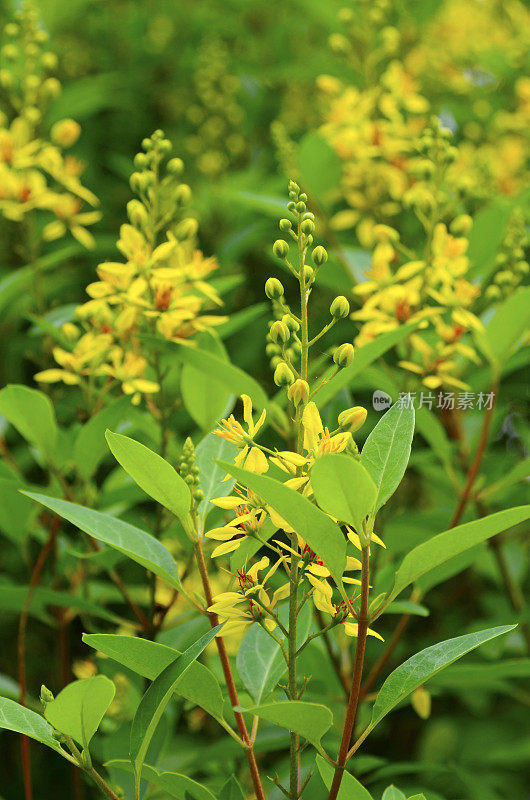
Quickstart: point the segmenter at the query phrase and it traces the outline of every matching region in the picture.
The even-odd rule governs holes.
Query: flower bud
[[[288,191],[294,193],[299,194],[300,190],[300,188],[298,184],[292,180],[290,180],[288,186]]]
[[[279,225],[280,230],[285,233],[290,231],[292,227],[292,225],[291,221],[285,218],[284,218],[280,220]]]
[[[55,53],[49,51],[42,54],[41,61],[42,67],[47,71],[53,71],[57,69],[58,63],[58,59]]]
[[[301,201],[298,201],[295,205],[295,210],[299,213],[303,213],[307,210],[305,202]]]
[[[312,267],[308,265],[304,265],[304,281],[306,285],[307,286],[313,283],[315,278],[314,271]]]
[[[52,692],[43,684],[41,687],[40,696],[40,701],[44,706],[54,700],[54,696]]]
[[[341,319],[347,317],[350,311],[350,306],[348,301],[346,297],[342,296],[337,296],[331,304],[330,308],[330,312],[333,318],[337,319]]]
[[[190,217],[188,217],[181,220],[176,227],[175,232],[177,238],[181,241],[193,238],[197,233],[199,225],[197,219]]]
[[[167,170],[169,174],[175,175],[179,175],[183,172],[184,168],[184,162],[179,158],[176,157],[169,160],[167,164]]]
[[[288,390],[288,396],[295,406],[296,407],[302,403],[306,404],[309,400],[310,390],[308,383],[302,379],[297,379],[292,384]]]
[[[315,227],[314,222],[310,219],[304,219],[302,222],[300,227],[302,232],[306,235],[311,235],[314,231]]]
[[[284,288],[282,284],[278,279],[274,278],[269,278],[265,284],[265,293],[267,297],[271,300],[277,300],[281,298],[284,294]]]
[[[344,367],[348,366],[353,362],[354,356],[354,348],[352,344],[346,343],[339,346],[335,351],[333,357],[334,362],[340,367]]]
[[[300,326],[296,319],[289,314],[284,314],[282,318],[282,322],[288,327],[289,331],[293,332],[297,332],[299,330]]]
[[[359,405],[345,410],[340,413],[338,417],[338,422],[340,427],[353,433],[362,427],[367,417],[367,410]]]
[[[282,387],[291,385],[294,381],[294,375],[292,371],[288,365],[282,360],[275,368],[274,377],[274,381],[277,386]]]
[[[281,342],[286,343],[290,337],[290,333],[289,329],[285,323],[281,321],[277,320],[272,324],[269,334],[272,342],[276,344]]]
[[[452,234],[459,236],[467,236],[471,230],[473,224],[473,220],[468,214],[463,214],[458,216],[451,222],[449,227]]]
[[[192,192],[191,188],[186,184],[180,184],[176,189],[174,195],[176,202],[183,205],[187,204],[191,200]]]
[[[289,252],[289,247],[286,241],[282,239],[279,239],[274,242],[273,248],[273,252],[276,257],[282,260],[286,258]]]
[[[127,203],[127,212],[129,220],[135,227],[139,227],[146,223],[148,219],[148,214],[144,205],[138,199],[133,199]]]
[[[322,266],[328,260],[328,256],[327,252],[325,248],[321,246],[317,246],[312,253],[312,259],[315,265],[318,267]]]

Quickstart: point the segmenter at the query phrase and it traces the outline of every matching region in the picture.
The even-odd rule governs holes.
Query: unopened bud
[[[299,330],[300,326],[296,319],[290,314],[284,314],[282,318],[282,322],[286,325],[291,332],[296,332]]]
[[[40,696],[40,701],[44,706],[48,703],[52,702],[54,700],[54,696],[52,692],[43,684],[41,687]]]
[[[179,175],[183,172],[184,168],[184,162],[179,158],[173,158],[168,161],[167,167],[167,171],[171,174],[175,175]]]
[[[279,223],[279,227],[282,232],[286,233],[291,230],[292,226],[292,225],[291,221],[285,218],[282,218]]]
[[[314,222],[310,219],[304,219],[302,222],[300,227],[302,232],[306,235],[310,235],[314,232],[315,228]]]
[[[322,266],[328,260],[328,256],[327,252],[325,248],[321,246],[317,246],[312,253],[312,259],[315,265],[318,267]]]
[[[338,417],[338,422],[340,427],[353,433],[362,427],[367,417],[367,410],[359,405],[345,410],[340,413]]]
[[[450,224],[450,232],[455,235],[460,236],[467,236],[471,230],[473,223],[472,217],[466,214],[463,214],[456,217]]]
[[[339,346],[335,351],[333,357],[334,362],[340,367],[343,368],[349,366],[353,362],[354,356],[354,348],[352,344],[346,343]]]
[[[430,693],[421,686],[414,691],[412,698],[412,706],[420,718],[425,720],[429,718],[431,710],[431,698]]]
[[[282,284],[278,279],[274,278],[269,278],[265,284],[265,293],[267,297],[271,300],[277,300],[281,298],[284,294],[284,288]]]
[[[295,406],[296,407],[302,403],[306,404],[309,400],[310,389],[307,381],[298,378],[290,387],[288,391],[288,396]]]
[[[330,308],[330,312],[333,318],[337,319],[341,319],[347,317],[350,311],[350,306],[348,301],[346,297],[342,296],[337,296],[331,304]]]
[[[289,252],[289,247],[286,241],[281,239],[279,239],[274,242],[273,247],[273,252],[276,257],[282,260],[286,258]]]
[[[294,375],[291,369],[286,363],[282,361],[276,366],[274,374],[274,381],[277,386],[282,387],[291,385],[294,381]]]
[[[188,203],[191,199],[192,193],[191,188],[186,184],[180,184],[175,190],[174,196],[177,203],[184,205]]]
[[[285,343],[289,340],[290,336],[290,331],[286,324],[282,321],[276,320],[272,325],[269,332],[270,338],[273,343],[277,344],[281,342]]]

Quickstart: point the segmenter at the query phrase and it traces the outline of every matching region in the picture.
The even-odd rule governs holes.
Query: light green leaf
[[[363,521],[372,511],[377,498],[377,488],[369,473],[360,462],[348,456],[339,454],[328,454],[316,459],[311,471],[311,484],[318,504],[322,510],[341,521],[351,525],[358,531],[362,531]]]
[[[377,487],[377,497],[375,505],[376,513],[394,492],[402,479],[409,459],[414,431],[414,409],[412,405],[406,408],[406,403],[400,404],[396,403],[384,414],[368,437],[362,450],[361,461],[373,479]]]
[[[61,516],[92,537],[107,544],[122,553],[165,580],[180,591],[182,588],[175,561],[163,544],[149,534],[123,521],[109,515],[89,509],[70,502],[35,493],[25,492],[25,494]]]
[[[162,644],[138,637],[113,634],[83,634],[83,642],[147,679],[153,681],[172,663],[182,654],[180,651]],[[223,699],[219,684],[212,671],[199,662],[193,662],[190,667],[177,682],[175,692],[204,709],[216,719],[223,719]]]
[[[336,152],[322,136],[315,131],[311,131],[302,138],[298,150],[298,160],[301,183],[308,192],[320,200],[325,200],[330,193],[336,193],[342,175],[342,163]]]
[[[0,728],[25,735],[32,738],[62,754],[65,754],[59,743],[53,736],[53,730],[41,715],[34,712],[7,698],[0,697]]]
[[[488,206],[481,208],[473,218],[473,226],[469,236],[469,243],[468,254],[470,261],[469,276],[479,276],[486,279],[495,268],[495,258],[503,239],[505,228],[514,205],[513,200],[508,200],[503,197],[496,197]]]
[[[218,626],[205,634],[160,673],[150,686],[144,695],[138,707],[131,726],[129,755],[137,779],[139,778],[146,753],[158,723],[174,692],[179,680],[212,640],[222,627]]]
[[[246,633],[242,640],[237,653],[236,664],[239,674],[244,685],[256,704],[260,704],[274,689],[287,668],[286,662],[279,646],[260,625],[252,625]],[[311,621],[311,613],[309,604],[305,604],[302,608],[297,620],[297,642],[298,648],[305,642],[309,633]],[[287,606],[283,606],[279,613],[281,622],[287,627],[288,621],[288,611]]]
[[[399,327],[394,330],[377,337],[372,341],[356,350],[354,359],[351,365],[342,369],[314,394],[314,399],[321,408],[334,397],[346,386],[351,385],[355,377],[360,374],[371,364],[386,352],[408,336],[417,328],[418,323],[411,323]]]
[[[56,696],[54,700],[46,704],[44,713],[47,720],[55,729],[70,737],[85,749],[87,749],[115,695],[115,687],[112,681],[104,675],[98,675],[70,683]]]
[[[38,390],[20,385],[8,385],[0,391],[0,414],[4,416],[29,443],[35,445],[44,455],[47,461],[52,460],[58,433],[58,429],[53,406],[48,396]]]
[[[215,462],[218,460],[231,461],[237,453],[237,446],[211,432],[201,440],[195,451],[196,457],[196,466],[200,469],[199,480],[199,487],[204,493],[204,498],[200,503],[198,509],[203,521],[214,508],[210,501],[215,498],[228,495],[232,491],[234,480],[223,481],[225,474]]]
[[[384,792],[383,795],[382,800],[406,800],[405,795],[398,789],[394,785],[390,785]]]
[[[45,619],[50,623],[54,622],[52,616],[47,617],[45,609],[49,606],[79,611],[94,617],[107,620],[116,624],[123,624],[126,620],[106,609],[102,603],[91,602],[83,597],[72,593],[53,590],[43,586],[38,586],[33,589],[31,601],[28,609],[29,613],[40,618]],[[18,615],[25,601],[29,591],[29,586],[21,585],[0,585],[0,610],[12,612]]]
[[[191,800],[218,800],[208,789],[192,779],[179,773],[166,771],[160,772],[151,766],[144,764],[141,773],[141,778],[149,783],[162,789],[177,800],[182,800],[185,798]],[[129,761],[116,759],[106,762],[105,767],[112,768],[132,773],[133,769]]]
[[[88,479],[93,475],[100,463],[109,452],[105,438],[105,431],[109,428],[114,429],[119,426],[122,431],[132,427],[134,416],[138,414],[139,410],[134,408],[129,397],[125,395],[118,398],[88,420],[80,430],[75,441],[73,455],[77,470],[83,478]]]
[[[519,462],[500,479],[483,490],[479,495],[480,499],[483,499],[491,496],[519,481],[530,477],[530,458],[526,458]]]
[[[313,744],[319,747],[321,738],[329,729],[333,723],[333,716],[330,710],[325,706],[318,704],[299,701],[287,701],[261,705],[243,710],[249,713],[276,725],[287,729],[298,734]]]
[[[405,588],[426,573],[468,549],[505,530],[530,518],[530,505],[518,507],[493,514],[478,520],[461,525],[437,535],[416,547],[406,555],[396,573],[394,585],[389,599],[393,599]]]
[[[486,337],[491,351],[501,365],[506,361],[513,349],[530,325],[530,287],[524,287],[517,290],[499,305],[495,312],[486,329]]]
[[[204,431],[209,431],[221,417],[227,414],[233,405],[233,394],[223,381],[221,381],[190,364],[186,363],[183,367],[180,380],[180,389],[184,406],[196,424]],[[202,334],[199,341],[199,348],[214,355],[225,363],[229,363],[229,359],[223,346],[219,339],[211,335]]]
[[[236,777],[232,775],[220,790],[219,800],[245,800],[245,794],[239,782]]]
[[[340,528],[325,514],[307,499],[292,489],[273,479],[262,475],[258,475],[228,463],[219,461],[220,466],[240,483],[253,491],[277,512],[309,545],[323,561],[336,581],[340,582],[346,563],[346,543]]]
[[[187,484],[171,465],[160,456],[142,444],[126,436],[113,433],[109,429],[106,433],[106,438],[111,451],[118,462],[140,487],[150,496],[174,514],[188,531],[193,529],[193,523],[190,516],[191,498],[190,490]]]
[[[362,736],[363,740],[392,709],[416,689],[441,670],[475,648],[488,641],[514,629],[516,625],[507,625],[468,634],[436,644],[423,650],[410,658],[393,671],[383,684],[378,694],[372,710],[372,717],[369,725]]]
[[[374,800],[367,789],[363,787],[351,773],[344,771],[340,789],[337,796],[337,800]],[[328,791],[331,787],[334,775],[334,768],[326,761],[321,756],[317,756],[316,761],[319,773]]]

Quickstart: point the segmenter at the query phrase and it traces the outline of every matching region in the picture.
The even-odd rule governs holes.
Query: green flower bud
[[[289,331],[293,332],[297,332],[300,328],[300,326],[296,319],[289,314],[284,314],[282,318],[282,322],[288,327]]]
[[[174,195],[176,202],[183,205],[187,204],[191,200],[192,192],[191,188],[186,184],[180,184],[176,189]]]
[[[167,170],[169,174],[175,175],[179,175],[183,172],[184,168],[184,162],[179,158],[171,158],[167,164]]]
[[[295,204],[295,208],[298,213],[304,213],[306,210],[306,206],[305,202],[301,201],[300,201]]]
[[[297,194],[299,194],[300,190],[300,188],[297,183],[292,180],[289,181],[288,190],[289,192],[293,192]]]
[[[290,337],[290,333],[289,329],[285,323],[281,321],[277,320],[272,324],[269,334],[271,341],[276,344],[280,343],[286,343]]]
[[[148,161],[147,157],[145,153],[137,153],[134,158],[134,165],[137,170],[144,170],[148,165]]]
[[[352,344],[346,343],[336,348],[333,357],[334,362],[338,366],[342,368],[349,366],[353,362],[355,350]]]
[[[306,285],[307,286],[311,285],[314,281],[315,277],[313,268],[309,265],[305,265],[304,268],[304,281]]]
[[[275,368],[274,377],[274,381],[277,386],[282,387],[291,385],[294,381],[294,375],[292,371],[288,365],[282,360]]]
[[[272,343],[268,343],[266,346],[265,350],[266,354],[269,358],[271,358],[275,356],[279,356],[281,353],[281,348],[276,344]]]
[[[278,279],[274,278],[269,278],[265,284],[265,293],[267,297],[271,300],[277,300],[281,298],[284,294],[284,288],[282,284]]]
[[[54,696],[52,692],[43,684],[41,687],[40,696],[40,701],[44,706],[48,703],[52,702],[54,700]]]
[[[291,201],[287,203],[287,209],[292,212],[294,212],[296,207],[295,203],[292,201]]]
[[[340,427],[353,433],[359,429],[365,422],[367,415],[367,410],[359,405],[345,410],[338,415],[338,422]]]
[[[282,218],[279,223],[279,227],[281,231],[285,233],[290,231],[292,229],[292,225],[291,221],[285,218]]]
[[[151,139],[146,137],[142,140],[141,145],[142,147],[146,152],[151,150],[153,146]]]
[[[177,238],[181,241],[192,238],[196,235],[199,226],[197,220],[191,217],[184,219],[180,221],[176,227],[175,232]]]
[[[330,308],[330,312],[333,318],[337,319],[341,319],[347,317],[350,311],[350,306],[348,301],[346,297],[342,296],[337,296],[331,304]]]
[[[326,249],[321,246],[317,246],[312,253],[312,259],[314,264],[319,267],[326,263],[328,259],[328,255]]]
[[[273,252],[276,257],[282,260],[286,258],[289,252],[289,247],[286,241],[282,239],[279,239],[274,242],[273,248]]]
[[[140,227],[147,223],[148,219],[148,214],[144,205],[138,199],[133,199],[127,203],[127,212],[130,222],[136,227]]]
[[[15,23],[9,23],[5,25],[4,31],[5,35],[11,38],[13,38],[17,36],[19,32],[19,26]]]
[[[300,227],[302,232],[306,235],[310,235],[314,232],[315,226],[313,221],[309,219],[304,219],[302,222]]]
[[[471,230],[473,223],[472,217],[466,214],[462,214],[453,219],[449,227],[451,233],[457,236],[467,236]]]
[[[53,71],[57,68],[58,64],[58,59],[55,53],[51,52],[46,52],[42,54],[41,61],[43,68],[47,71]]]
[[[310,392],[310,387],[306,381],[302,379],[297,379],[292,384],[288,390],[288,396],[295,406],[296,407],[302,403],[306,404],[309,400]]]

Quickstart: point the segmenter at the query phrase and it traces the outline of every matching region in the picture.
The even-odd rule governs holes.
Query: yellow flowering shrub
[[[179,180],[184,165],[179,158],[168,158],[172,144],[159,130],[151,138],[143,139],[143,151],[134,158],[137,169],[131,177],[131,187],[138,197],[129,202],[127,208],[129,222],[122,225],[117,246],[125,261],[105,262],[97,267],[98,280],[87,287],[88,301],[77,308],[74,323],[66,323],[62,330],[66,346],[55,346],[53,354],[58,366],[38,373],[35,378],[42,383],[64,382],[69,385],[80,385],[93,405],[94,395],[101,401],[116,384],[138,405],[142,396],[150,397],[159,391],[162,378],[158,355],[144,338],[156,336],[164,340],[187,343],[195,333],[206,330],[224,321],[224,317],[203,312],[221,305],[220,297],[207,280],[217,267],[215,258],[206,258],[196,245],[197,221],[184,213],[191,194],[190,187]]]

